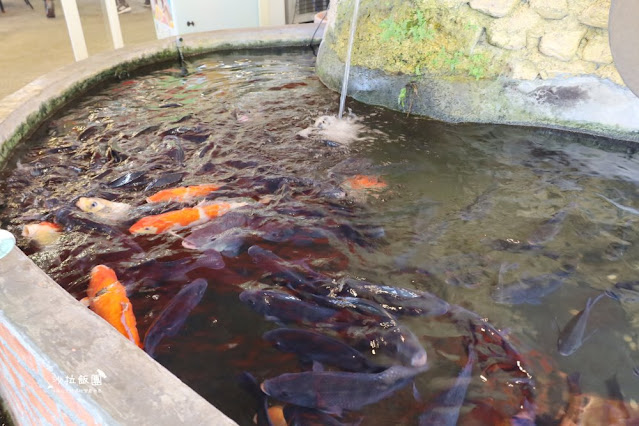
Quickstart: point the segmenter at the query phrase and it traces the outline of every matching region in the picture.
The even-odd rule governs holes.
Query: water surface
[[[90,269],[99,263],[111,266],[128,289],[141,336],[181,287],[199,277],[208,280],[208,289],[177,335],[161,341],[154,354],[159,362],[240,424],[251,424],[257,404],[238,383],[237,376],[247,370],[261,381],[283,373],[308,370],[292,355],[279,352],[260,336],[277,326],[243,304],[237,296],[246,288],[281,288],[285,280],[254,261],[246,251],[255,244],[297,264],[298,273],[308,267],[333,279],[355,277],[375,283],[430,292],[489,321],[521,355],[532,381],[514,384],[515,372],[475,365],[460,419],[460,424],[495,424],[519,413],[522,401],[534,401],[538,423],[554,424],[569,400],[565,375],[580,372],[582,392],[610,400],[608,381],[616,375],[626,405],[636,411],[639,382],[632,369],[639,364],[637,304],[604,298],[593,308],[588,324],[588,338],[572,356],[561,356],[557,349],[558,331],[591,299],[618,282],[634,280],[639,266],[637,240],[639,162],[625,146],[589,137],[546,130],[484,125],[449,125],[348,101],[349,106],[365,128],[360,139],[345,147],[314,132],[308,139],[296,135],[323,115],[336,114],[339,96],[325,88],[314,74],[314,58],[308,51],[215,54],[192,62],[186,77],[175,67],[115,83],[82,100],[48,122],[42,132],[27,143],[3,171],[0,225],[20,236],[23,224],[55,219],[60,209],[69,209],[74,216],[90,218],[73,206],[79,196],[96,196],[133,205],[143,217],[146,197],[158,189],[144,189],[155,179],[177,172],[183,173],[180,185],[220,183],[226,187],[209,198],[261,200],[268,195],[269,204],[254,203],[240,211],[252,219],[248,227],[261,232],[245,235],[236,255],[223,256],[225,266],[219,270],[198,262],[203,254],[180,243],[198,228],[155,236],[129,236],[128,222],[109,224],[117,233],[69,225],[57,243],[42,248],[22,238],[18,244],[43,269],[78,299],[84,298]],[[373,424],[416,424],[419,414],[452,382],[466,362],[467,334],[445,316],[440,318],[402,317],[398,320],[413,332],[427,351],[431,370],[416,377],[417,401],[410,385],[387,399],[345,416],[344,420]],[[557,289],[537,299],[498,304],[500,287],[545,274],[544,282],[566,271]],[[380,176],[388,186],[380,190],[354,190],[343,182],[356,175]],[[107,183],[134,170],[145,172],[135,183],[113,189]],[[369,358],[387,365],[396,361],[371,352]],[[546,222],[560,212],[562,219],[555,224]],[[272,236],[292,229],[290,238]],[[630,209],[618,208],[604,197]]]

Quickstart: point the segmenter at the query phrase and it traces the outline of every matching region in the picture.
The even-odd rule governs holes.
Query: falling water
[[[354,0],[355,2],[352,20],[346,59],[345,66],[343,82],[341,92],[339,113],[337,118],[341,119],[343,115],[348,84],[348,81],[350,69],[351,54],[357,20],[359,4],[359,0]]]

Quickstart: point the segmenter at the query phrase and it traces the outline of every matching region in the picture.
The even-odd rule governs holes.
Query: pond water
[[[638,418],[639,378],[633,372],[638,365],[639,284],[634,283],[639,268],[639,161],[625,144],[542,129],[526,129],[491,125],[449,125],[348,101],[352,111],[349,128],[360,129],[359,138],[346,144],[313,126],[319,116],[335,115],[339,96],[323,86],[314,74],[314,57],[306,50],[223,53],[192,60],[188,74],[169,68],[109,85],[59,113],[28,141],[2,171],[1,226],[20,236],[24,225],[44,221],[59,223],[64,228],[59,239],[47,246],[19,237],[18,244],[44,270],[79,300],[85,296],[91,269],[101,263],[115,270],[119,280],[126,286],[141,337],[182,287],[202,277],[209,286],[175,336],[164,336],[154,350],[155,359],[240,424],[251,424],[260,404],[238,377],[248,371],[260,383],[285,373],[312,371],[293,386],[300,394],[269,398],[269,405],[280,405],[287,401],[331,411],[331,420],[362,425],[429,424],[425,413],[445,412],[452,424],[459,405],[459,424],[556,424],[588,401],[583,416],[598,424],[611,423],[614,416]],[[261,336],[269,330],[284,327],[313,330],[339,339],[366,355],[367,364],[380,367],[346,374],[326,360],[313,366],[293,353],[281,352]],[[156,235],[131,235],[128,228],[139,218],[218,200],[242,201],[247,204],[205,224]],[[145,198],[166,187],[215,184],[222,187],[204,198],[182,203],[148,204]],[[432,309],[438,299],[423,295],[413,301],[382,299],[391,296],[387,287],[369,287],[368,297],[354,278],[379,285],[427,292],[451,304],[439,312],[405,315],[415,300]],[[75,206],[79,197],[98,197],[132,205],[129,216],[117,221],[83,212]],[[256,289],[274,290],[304,299],[285,309],[269,299],[263,315],[246,301],[268,297]],[[331,424],[318,412],[296,412],[288,403],[287,415],[298,415],[298,424]],[[576,316],[589,301],[609,290],[585,315]],[[310,342],[285,341],[299,351],[310,351]],[[335,414],[348,398],[358,408]],[[579,373],[579,385],[569,390],[567,377]],[[277,381],[265,387],[271,394],[286,387]],[[404,365],[389,379],[389,366]],[[422,368],[426,350],[429,369]],[[337,300],[351,304],[336,308]]]

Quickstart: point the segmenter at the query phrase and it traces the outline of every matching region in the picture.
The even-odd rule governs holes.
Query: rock
[[[529,0],[530,7],[542,17],[548,19],[562,19],[567,16],[568,12],[568,5],[567,0]]]
[[[538,51],[528,53],[526,60],[530,60],[537,68],[542,79],[549,79],[562,76],[581,75],[593,73],[597,68],[597,64],[577,59],[569,62],[562,61],[558,59],[544,55]]]
[[[471,8],[472,8],[486,14],[494,17],[499,18],[503,17],[509,14],[520,1],[521,0],[470,0],[469,4]]]
[[[611,64],[613,60],[612,54],[610,49],[609,40],[607,33],[603,32],[601,34],[597,34],[589,37],[583,49],[581,56],[583,60],[600,64]]]
[[[581,23],[592,27],[606,29],[608,28],[608,18],[610,7],[610,0],[598,0],[597,2],[585,8],[582,12],[578,14],[578,19]]]
[[[449,8],[455,8],[467,3],[468,3],[468,0],[437,0],[438,6],[441,6]]]
[[[539,50],[544,55],[556,58],[562,61],[569,61],[574,58],[580,43],[587,30],[586,27],[582,26],[572,18],[567,18],[556,22],[542,37],[540,41]]]
[[[527,7],[522,7],[510,16],[503,18],[494,20],[487,29],[487,34],[488,42],[493,45],[502,48],[510,50],[518,50],[526,47],[527,39],[527,32],[531,29],[539,25],[541,21],[539,15]]]
[[[507,64],[510,69],[510,77],[514,79],[525,80],[532,80],[536,79],[539,74],[539,72],[537,68],[531,61],[523,59],[524,60],[513,60]]]
[[[626,86],[622,78],[614,65],[615,64],[608,64],[599,67],[594,73],[598,76],[607,79],[621,86]]]

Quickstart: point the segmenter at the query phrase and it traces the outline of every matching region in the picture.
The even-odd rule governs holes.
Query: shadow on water
[[[486,125],[449,125],[353,102],[361,137],[348,145],[335,144],[315,131],[302,138],[297,133],[314,126],[318,117],[335,114],[337,95],[325,88],[314,74],[314,59],[307,51],[242,52],[198,58],[189,64],[188,76],[170,67],[106,86],[50,120],[3,171],[1,225],[20,236],[24,224],[65,219],[64,231],[56,243],[42,247],[22,236],[18,244],[42,268],[78,299],[84,297],[91,268],[100,263],[110,266],[127,287],[142,336],[181,287],[198,278],[206,279],[209,287],[177,333],[160,341],[155,352],[157,360],[240,424],[251,424],[257,405],[237,379],[245,370],[262,382],[284,373],[310,371],[311,365],[273,347],[261,334],[280,326],[240,301],[239,294],[248,289],[270,289],[298,297],[308,304],[341,312],[324,323],[299,321],[288,326],[319,331],[356,347],[372,363],[383,366],[406,364],[406,347],[389,345],[393,336],[376,327],[383,322],[408,342],[413,336],[428,354],[430,369],[415,376],[414,392],[408,381],[382,399],[346,413],[342,421],[366,424],[416,424],[421,415],[439,402],[464,368],[472,369],[459,419],[460,424],[496,423],[536,416],[538,423],[558,423],[571,400],[566,376],[579,371],[579,391],[597,401],[620,401],[629,417],[636,417],[639,383],[632,370],[639,364],[637,307],[632,288],[618,285],[635,279],[639,256],[637,222],[639,163],[630,144],[548,130]],[[159,235],[129,235],[128,226],[141,217],[198,204],[202,200],[149,206],[144,199],[161,188],[208,183],[222,186],[205,200],[242,200],[249,204],[236,210],[235,225],[217,218],[216,232],[204,225]],[[347,299],[357,307],[335,308],[323,293],[339,294],[348,278],[435,295],[453,306],[446,315],[398,316],[378,294],[368,301]],[[578,347],[570,357],[558,354],[557,338],[588,301],[605,290],[618,291],[620,301],[605,297],[593,307]],[[131,217],[106,223],[74,206],[82,195],[131,204]],[[222,252],[223,268],[207,259],[206,250],[182,246],[185,237]],[[371,372],[354,380],[362,386],[348,389],[358,398],[368,391]],[[279,260],[256,257],[256,245],[275,254]],[[620,392],[610,392],[614,376]],[[470,363],[470,345],[478,360]]]

